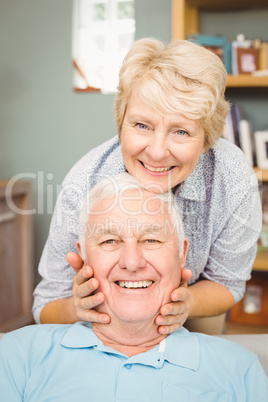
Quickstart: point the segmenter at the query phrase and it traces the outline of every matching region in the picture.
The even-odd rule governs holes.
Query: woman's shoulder
[[[223,165],[226,167],[228,165],[233,168],[236,166],[238,167],[241,166],[248,168],[249,170],[253,170],[247,159],[243,151],[238,146],[225,139],[221,138],[217,141],[216,145],[209,150],[208,153],[213,154],[214,159],[216,164],[220,166]]]
[[[219,139],[216,145],[209,150],[205,155],[204,160],[204,164],[208,167],[208,171],[209,170],[213,169],[214,173],[222,178],[229,182],[250,178],[252,176],[255,180],[255,175],[253,169],[242,150],[237,146],[225,139]]]
[[[62,184],[65,185],[78,180],[88,179],[93,174],[102,176],[120,173],[125,170],[121,151],[121,147],[118,140],[118,136],[114,136],[114,137],[98,146],[92,149],[88,152],[79,160],[75,164],[70,170],[67,174]]]

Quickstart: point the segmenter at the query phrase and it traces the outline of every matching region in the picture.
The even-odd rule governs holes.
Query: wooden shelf
[[[228,76],[227,85],[227,87],[268,87],[268,76],[259,77],[245,74],[246,75],[241,75],[237,76],[231,75]]]
[[[1,277],[0,286],[0,332],[7,332],[28,324],[33,323],[32,311],[33,279],[33,228],[32,215],[28,214],[32,207],[32,182],[24,181],[0,180],[0,273]]]
[[[232,335],[233,334],[267,334],[268,332],[268,326],[264,326],[250,325],[235,323],[226,320],[224,334]]]
[[[264,271],[268,272],[268,251],[258,251],[253,267],[253,270],[256,271]]]
[[[199,11],[201,10],[218,11],[233,10],[260,9],[268,9],[268,1],[266,0],[192,0],[172,0],[172,40],[182,39],[186,39],[188,34],[194,34],[199,33]],[[248,85],[252,87],[257,85]]]
[[[243,9],[241,10],[247,9],[268,8],[268,5],[267,0],[254,0],[256,1],[248,0],[212,0],[186,0],[187,5],[190,7],[195,7],[200,9],[219,10],[232,10]]]
[[[268,170],[266,169],[261,169],[257,167],[255,167],[254,170],[257,176],[258,180],[258,181],[263,182],[268,182]]]

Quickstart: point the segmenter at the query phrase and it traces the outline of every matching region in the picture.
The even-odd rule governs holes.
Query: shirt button
[[[125,368],[129,370],[130,368],[131,370],[132,365],[131,364],[127,364],[126,363]]]

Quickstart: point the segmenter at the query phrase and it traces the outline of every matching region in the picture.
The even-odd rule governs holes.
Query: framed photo
[[[246,287],[245,297],[230,310],[229,319],[231,322],[243,324],[256,325],[268,325],[268,294],[267,290],[268,286],[268,275],[264,273],[253,272],[251,280],[247,282]]]
[[[257,164],[260,169],[268,169],[268,131],[256,131],[254,134],[256,149]]]
[[[237,47],[236,51],[237,53],[237,66],[238,74],[250,74],[255,71],[260,69],[259,68],[259,49],[253,48],[254,47],[247,48]]]

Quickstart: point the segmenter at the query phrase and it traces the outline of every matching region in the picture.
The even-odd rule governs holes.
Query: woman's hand
[[[176,331],[180,327],[184,324],[188,317],[191,309],[191,295],[187,285],[187,281],[189,281],[193,273],[188,269],[182,269],[181,276],[181,283],[179,287],[173,291],[171,295],[171,299],[173,303],[166,304],[161,307],[160,311],[161,315],[157,316],[155,321],[158,326],[159,324],[159,329],[158,329],[161,334],[169,334]]]
[[[76,314],[79,320],[90,322],[108,323],[110,322],[110,318],[108,314],[102,314],[94,310],[94,308],[103,302],[105,297],[102,292],[93,293],[99,288],[99,283],[97,279],[93,278],[93,270],[91,267],[83,265],[83,261],[80,256],[73,252],[67,253],[67,260],[72,267],[77,273],[73,279],[73,288],[72,293],[74,306]]]

